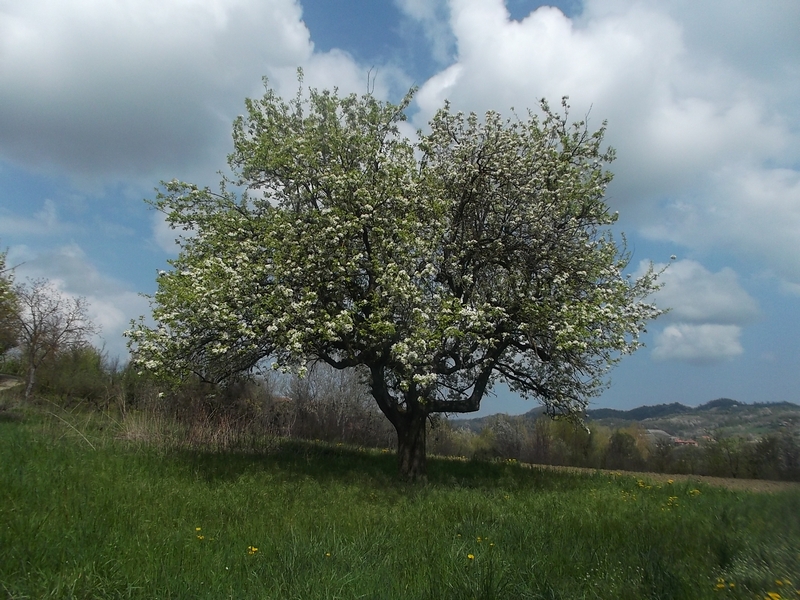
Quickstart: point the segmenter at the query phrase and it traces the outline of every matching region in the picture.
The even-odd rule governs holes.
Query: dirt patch
[[[617,475],[636,477],[655,483],[666,483],[670,480],[677,482],[696,482],[700,484],[724,488],[737,491],[745,491],[763,493],[776,493],[786,491],[800,492],[800,483],[794,482],[715,477],[696,475],[670,474],[639,472],[617,471],[584,468],[543,465],[523,465],[535,469],[543,469],[591,474],[602,473],[610,476]]]
[[[14,387],[23,383],[22,378],[10,375],[0,374],[0,391]]]

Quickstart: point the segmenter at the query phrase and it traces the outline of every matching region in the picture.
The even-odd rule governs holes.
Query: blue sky
[[[411,110],[411,125],[421,128],[446,98],[464,111],[525,109],[544,97],[555,103],[568,94],[576,118],[589,113],[591,126],[608,119],[607,141],[618,150],[608,202],[618,212],[632,254],[631,273],[647,261],[671,263],[656,301],[673,312],[650,326],[645,348],[612,371],[612,385],[593,405],[623,408],[673,401],[694,405],[725,395],[745,402],[800,401],[800,35],[800,4],[793,0],[756,3],[737,0],[563,0],[552,6],[526,0],[245,0],[0,0],[0,246],[7,247],[18,280],[47,276],[66,293],[87,297],[108,354],[126,356],[121,334],[131,319],[149,311],[145,294],[155,291],[155,274],[176,251],[172,233],[145,203],[160,180],[176,178],[214,186],[230,149],[231,122],[243,109],[244,98],[260,96],[263,75],[283,94],[294,94],[296,66],[303,66],[307,84],[364,93],[369,75],[375,76],[375,95],[395,101],[413,84],[420,88]],[[501,391],[485,401],[481,413],[526,411],[533,406]]]

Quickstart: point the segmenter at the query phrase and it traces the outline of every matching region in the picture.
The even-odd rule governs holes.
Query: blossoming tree
[[[302,372],[310,361],[321,361],[338,369],[359,367],[378,406],[397,431],[400,475],[411,480],[425,475],[426,420],[433,413],[464,413],[478,410],[482,399],[497,381],[544,404],[551,414],[577,415],[605,384],[607,371],[620,357],[637,349],[645,323],[659,313],[645,298],[658,286],[652,270],[636,280],[622,274],[628,259],[607,230],[616,219],[602,199],[611,175],[603,167],[614,155],[601,147],[604,129],[591,133],[583,122],[569,124],[566,107],[559,113],[542,101],[540,114],[506,120],[491,111],[483,119],[442,108],[414,143],[397,129],[412,98],[410,93],[399,106],[379,101],[370,95],[340,97],[337,92],[308,90],[287,103],[268,87],[262,100],[246,100],[247,115],[234,122],[234,151],[228,159],[236,179],[224,181],[219,192],[178,181],[168,182],[154,203],[174,228],[188,231],[170,271],[160,273],[152,304],[155,327],[136,321],[128,333],[135,361],[162,376],[176,378],[192,373],[217,383],[268,358],[278,367]]]

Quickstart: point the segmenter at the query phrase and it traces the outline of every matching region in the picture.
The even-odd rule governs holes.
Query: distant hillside
[[[696,407],[691,407],[678,403],[638,407],[627,411],[603,408],[587,410],[587,420],[615,429],[637,424],[646,429],[661,429],[674,436],[696,439],[706,435],[741,436],[753,439],[772,432],[787,431],[800,435],[800,405],[787,402],[748,404],[727,398],[720,398]],[[489,424],[494,417],[453,420],[454,424],[477,432]],[[544,412],[541,406],[515,418],[527,421],[536,419]]]
[[[646,419],[685,413],[694,410],[692,408],[679,403],[671,403],[652,406],[644,406],[625,411],[604,408],[587,410],[587,417],[592,420],[609,419],[615,419],[627,421],[640,421]]]
[[[662,429],[675,436],[697,439],[705,435],[724,436],[738,436],[754,439],[770,433],[785,432],[800,434],[800,405],[786,402],[755,404],[747,404],[728,399],[719,399],[684,411],[636,420],[642,427],[649,429]],[[600,424],[604,420],[597,419]]]

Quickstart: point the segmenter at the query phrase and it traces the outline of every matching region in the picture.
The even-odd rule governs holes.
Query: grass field
[[[393,453],[278,440],[242,452],[213,452],[119,440],[120,426],[97,416],[29,414],[23,419],[0,419],[0,592],[9,598],[278,598],[282,599],[347,598],[606,598],[639,600],[645,598],[800,598],[800,494],[796,487],[775,493],[733,491],[689,481],[654,481],[620,474],[565,472],[506,464],[431,460],[427,485],[398,483]]]

